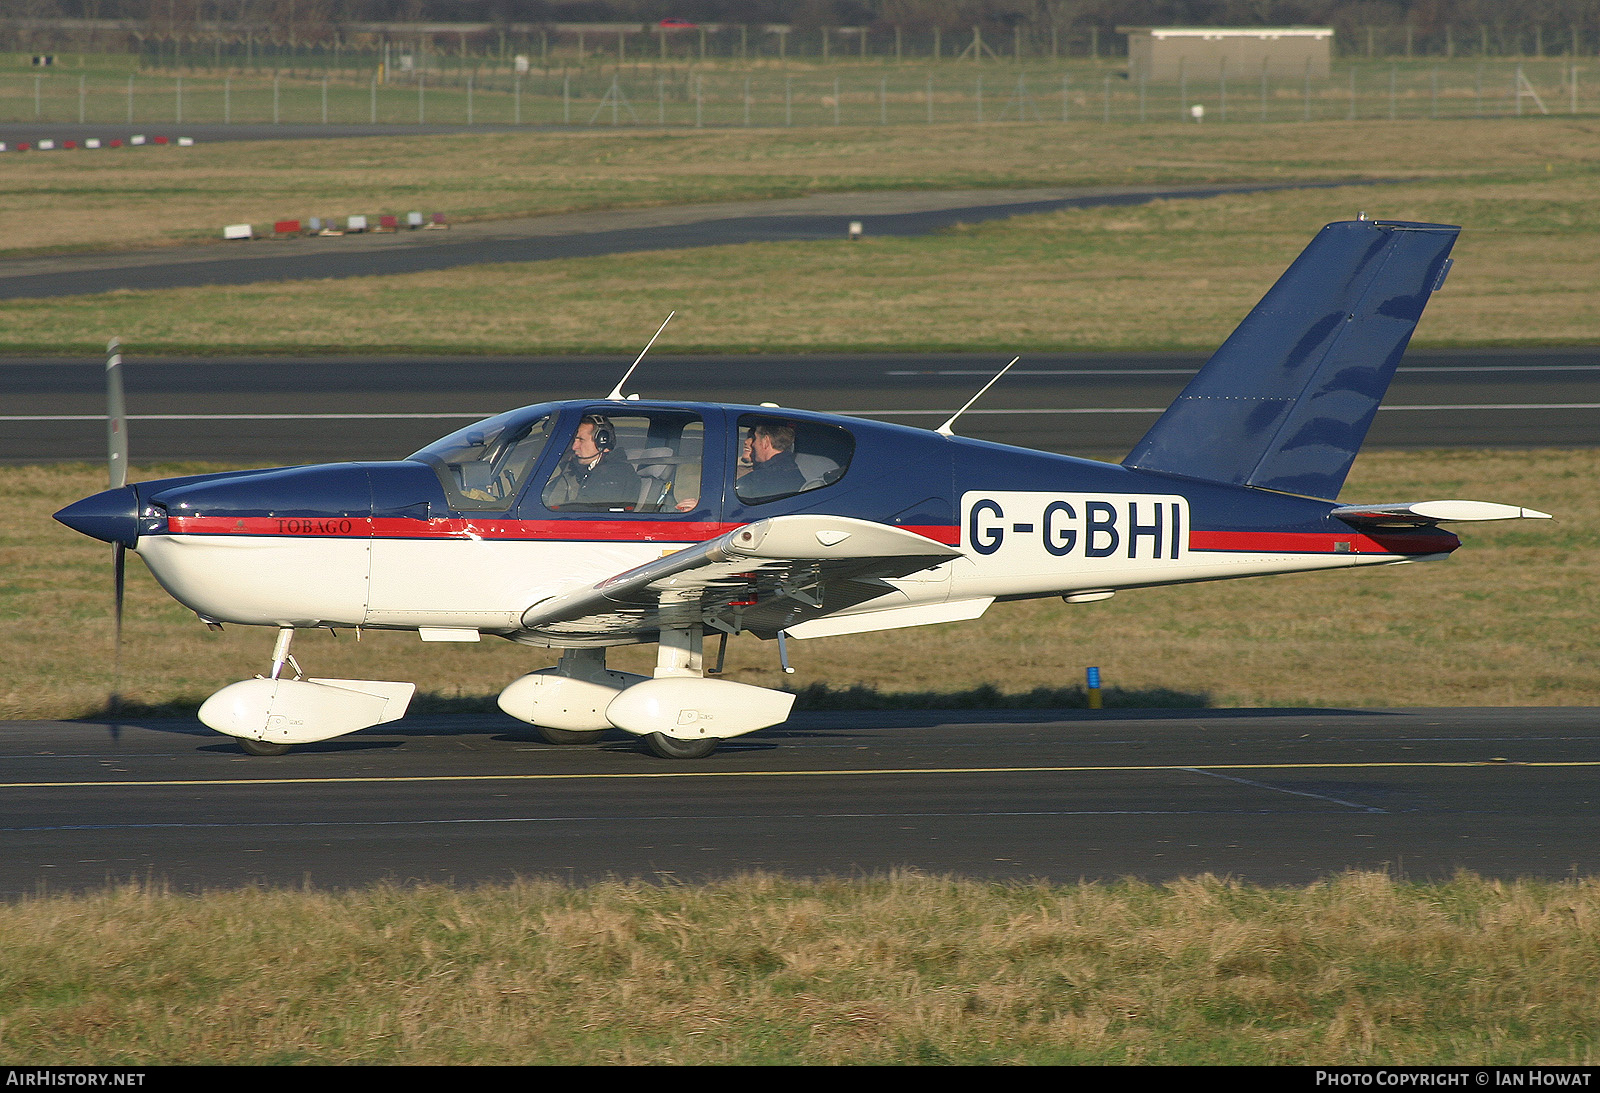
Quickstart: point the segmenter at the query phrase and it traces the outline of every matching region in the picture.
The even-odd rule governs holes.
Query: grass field
[[[1418,331],[1418,345],[1592,343],[1600,339],[1600,216],[1592,199],[1600,122],[1549,120],[1538,123],[1326,123],[1312,145],[1274,143],[1270,127],[1067,140],[1038,125],[935,132],[923,143],[859,131],[817,140],[761,134],[736,148],[728,135],[493,137],[471,179],[462,178],[452,138],[434,138],[401,174],[424,189],[436,177],[474,216],[836,189],[1359,176],[1414,179],[1397,184],[1160,202],[1142,207],[1078,210],[998,222],[917,238],[753,245],[459,269],[434,273],[0,302],[0,352],[93,352],[114,331],[133,352],[627,351],[657,316],[680,312],[663,351],[1204,348],[1214,347],[1323,223],[1356,215],[1463,223],[1457,268]],[[99,176],[97,185],[129,193],[129,211],[159,203],[176,238],[229,199],[271,202],[278,187],[346,194],[395,164],[395,150],[360,142],[333,168],[325,141],[243,146],[229,166],[153,178]],[[41,247],[104,243],[117,216],[84,218],[72,210],[107,195],[83,179],[42,195],[39,160],[0,166],[24,228],[11,241]],[[541,142],[550,146],[528,185],[514,178]],[[281,171],[258,161],[271,147],[289,160]],[[30,199],[42,202],[36,216],[19,215]]]
[[[0,155],[0,216],[7,225],[0,253],[90,247],[130,247],[218,238],[225,223],[428,209],[460,219],[492,219],[585,209],[654,206],[862,189],[1090,185],[1308,178],[1528,179],[1547,170],[1592,169],[1600,158],[1600,120],[1551,116],[1538,119],[1322,122],[1309,125],[1195,126],[1161,122],[1133,128],[1032,123],[922,127],[839,126],[826,129],[488,133],[372,139],[272,141],[119,150],[101,153]]]
[[[1591,484],[1600,476],[1600,451],[1567,452],[1371,452],[1360,457],[1344,496],[1362,501],[1462,497],[1514,502],[1557,514],[1556,521],[1491,524],[1462,530],[1465,546],[1443,563],[1124,592],[1106,602],[1071,606],[1056,600],[997,605],[979,622],[792,643],[795,677],[780,675],[774,646],[746,636],[730,643],[728,678],[766,686],[858,688],[925,705],[972,704],[971,690],[988,685],[980,703],[1071,704],[1086,665],[1101,666],[1112,704],[1252,706],[1600,705],[1600,668],[1593,656],[1600,570],[1600,505]],[[12,514],[0,538],[0,717],[74,717],[102,709],[111,684],[110,550],[49,520],[54,509],[104,486],[103,469],[80,466],[14,468],[0,479],[0,503]],[[235,626],[214,634],[160,590],[138,562],[130,560],[122,692],[137,709],[188,711],[220,686],[265,670],[271,652],[271,630]],[[418,708],[493,709],[493,697],[513,678],[554,661],[546,653],[494,640],[475,645],[421,645],[413,634],[369,632],[363,642],[308,630],[297,639],[296,654],[311,675],[409,680],[419,683]],[[648,673],[653,646],[614,653],[612,664]],[[135,469],[134,480],[179,472],[167,467]]]
[[[1600,342],[1600,209],[1578,199],[1592,183],[1587,171],[1523,182],[1421,183],[1165,201],[1139,207],[1073,210],[993,222],[925,237],[747,245],[469,268],[395,276],[107,294],[102,296],[0,302],[0,350],[95,353],[113,331],[134,354],[236,352],[630,352],[670,310],[678,313],[657,352],[912,351],[1208,350],[1217,346],[1324,223],[1357,213],[1467,224],[1448,287],[1434,298],[1414,340],[1418,346]]]
[[[39,897],[0,907],[0,1051],[11,1065],[676,1063],[681,1064],[1577,1064],[1594,1066],[1600,1053],[1600,883],[1498,883],[1464,876],[1445,884],[1411,885],[1381,874],[1348,874],[1303,888],[1264,889],[1206,877],[1167,884],[1007,885],[910,875],[871,879],[804,881],[757,876],[692,887],[610,882],[579,889],[541,880],[483,889],[381,887],[343,894],[248,889],[193,898],[135,886],[86,897]]]

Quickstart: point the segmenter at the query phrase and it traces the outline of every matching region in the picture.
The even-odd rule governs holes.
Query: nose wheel
[[[242,749],[248,754],[254,756],[274,756],[286,753],[290,748],[290,744],[244,738],[235,738]]]

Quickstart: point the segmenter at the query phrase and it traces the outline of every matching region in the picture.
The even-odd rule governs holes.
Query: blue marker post
[[[1102,708],[1101,684],[1100,671],[1099,667],[1088,667],[1086,675],[1087,679],[1088,708],[1097,710]]]

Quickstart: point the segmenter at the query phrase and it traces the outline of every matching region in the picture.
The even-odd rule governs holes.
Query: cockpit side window
[[[850,433],[840,427],[772,416],[747,414],[738,419],[741,445],[735,489],[737,499],[747,504],[759,504],[826,487],[838,481],[847,471],[856,445]]]
[[[409,457],[430,464],[438,475],[452,507],[458,510],[505,511],[513,504],[547,443],[554,417],[515,410],[458,430]]]

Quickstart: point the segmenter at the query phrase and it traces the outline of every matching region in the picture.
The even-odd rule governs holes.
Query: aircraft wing
[[[797,513],[761,520],[585,587],[534,603],[523,613],[522,624],[529,632],[551,639],[609,640],[627,636],[652,641],[660,630],[698,625],[729,632],[747,630],[767,638],[793,625],[825,617],[894,590],[886,581],[924,570],[961,554],[960,550],[900,528],[861,519]]]
[[[1551,519],[1550,514],[1531,509],[1495,503],[1461,500],[1439,500],[1422,502],[1339,506],[1330,511],[1330,515],[1353,525],[1383,527],[1407,527],[1430,526],[1446,522],[1490,521],[1522,518],[1537,519]]]

